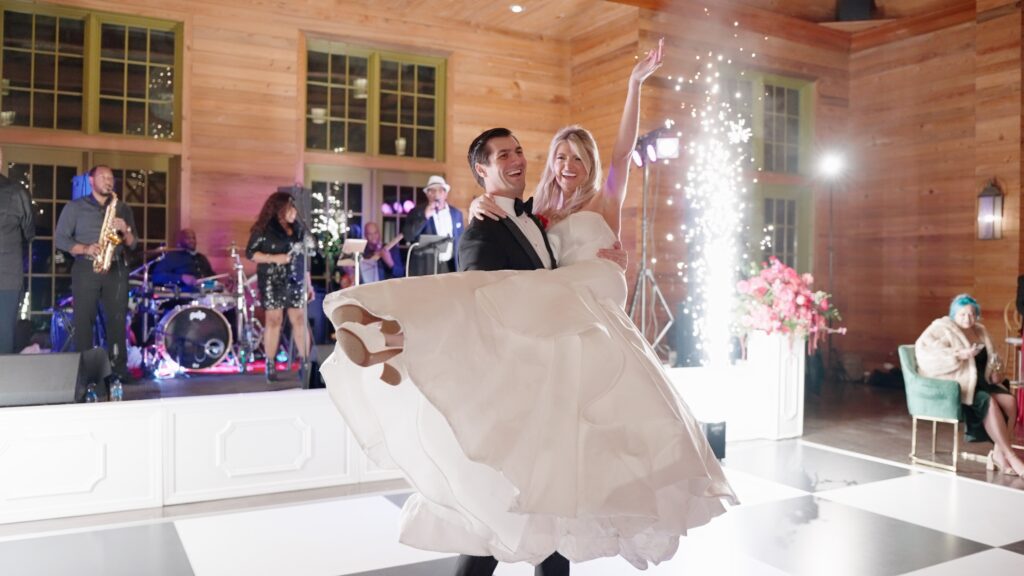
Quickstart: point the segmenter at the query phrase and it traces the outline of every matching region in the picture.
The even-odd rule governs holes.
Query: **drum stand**
[[[230,254],[235,280],[236,324],[236,336],[234,344],[229,354],[229,359],[234,361],[240,373],[246,373],[249,365],[253,362],[256,351],[262,338],[262,328],[255,316],[254,306],[248,303],[246,297],[247,282],[239,252],[235,243],[231,243]]]

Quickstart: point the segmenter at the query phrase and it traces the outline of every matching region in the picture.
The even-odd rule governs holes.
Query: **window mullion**
[[[83,69],[83,128],[86,134],[97,134],[99,130],[99,106],[100,42],[101,38],[100,29],[100,20],[94,14],[90,14],[85,17],[85,43]]]

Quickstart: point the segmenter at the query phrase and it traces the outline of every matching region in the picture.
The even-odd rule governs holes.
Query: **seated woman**
[[[948,316],[937,319],[924,331],[915,344],[915,353],[921,375],[956,381],[960,386],[967,428],[967,439],[978,441],[993,441],[994,448],[988,455],[988,469],[997,468],[1009,475],[1024,475],[1024,462],[1011,448],[1012,428],[1017,412],[1016,402],[1002,377],[1001,367],[986,328],[977,321],[981,314],[979,303],[970,295],[962,294],[953,298]]]

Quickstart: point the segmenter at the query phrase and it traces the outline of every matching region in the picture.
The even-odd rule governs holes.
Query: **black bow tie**
[[[514,207],[515,215],[520,216],[525,213],[532,216],[533,200],[532,196],[530,199],[524,202],[521,198],[516,198],[514,202]]]

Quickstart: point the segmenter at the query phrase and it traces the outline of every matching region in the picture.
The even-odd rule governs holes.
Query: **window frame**
[[[173,137],[157,140],[178,143],[182,141],[182,120],[184,40],[184,23],[169,20],[47,4],[25,4],[8,0],[0,0],[0,30],[3,29],[4,12],[8,10],[16,12],[55,17],[83,19],[84,25],[82,102],[82,122],[79,130],[22,126],[17,128],[66,134],[79,133],[106,137],[154,140],[153,136],[123,133],[103,132],[99,130],[100,71],[101,53],[101,27],[105,23],[174,32],[175,36],[173,110]],[[3,63],[0,59],[0,78],[3,74]]]
[[[365,57],[368,61],[367,78],[368,84],[366,152],[351,152],[347,150],[339,154],[367,157],[389,158],[444,163],[445,159],[447,76],[447,57],[382,49],[314,36],[308,36],[304,47],[305,69],[303,100],[303,120],[305,124],[312,116],[308,100],[308,87],[310,83],[308,69],[308,55],[310,51]],[[431,66],[436,69],[434,116],[436,120],[434,128],[434,155],[429,158],[416,157],[413,148],[413,142],[407,142],[407,154],[402,156],[379,153],[381,119],[381,60],[396,61],[402,64],[411,64],[419,66]],[[305,152],[337,154],[329,148],[311,148],[306,145],[308,138],[307,129],[303,129],[303,144]],[[321,84],[330,87],[331,83]]]

